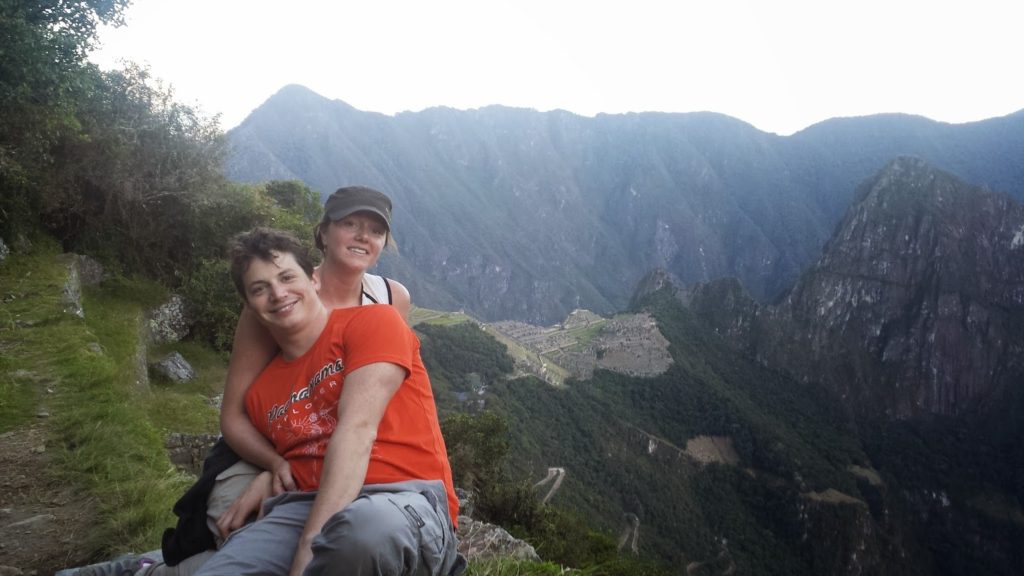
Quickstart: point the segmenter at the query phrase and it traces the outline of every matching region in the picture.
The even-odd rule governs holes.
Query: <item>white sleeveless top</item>
[[[366,273],[363,274],[361,305],[384,303],[382,304],[392,304],[392,295],[390,283],[384,277]]]

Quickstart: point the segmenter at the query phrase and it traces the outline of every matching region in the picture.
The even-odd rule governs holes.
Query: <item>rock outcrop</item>
[[[165,357],[153,364],[152,368],[155,373],[161,377],[174,383],[182,383],[192,381],[195,377],[195,371],[187,361],[180,353],[175,351],[168,354]]]
[[[728,339],[766,364],[785,369],[803,379],[826,383],[855,414],[899,419],[989,411],[1024,374],[1024,207],[1007,196],[969,185],[915,158],[898,158],[861,187],[857,201],[848,212],[816,265],[804,274],[785,300],[775,306],[756,304],[735,281],[725,280],[680,292],[681,300]]]
[[[179,295],[174,295],[165,303],[150,312],[147,321],[150,337],[155,343],[168,342],[178,342],[189,334],[192,324],[192,319],[188,313],[184,299]]]
[[[499,526],[475,520],[467,516],[460,516],[457,534],[459,539],[459,551],[471,562],[484,561],[496,558],[511,558],[517,560],[526,560],[539,561],[540,559],[532,545],[513,537],[504,529]]]
[[[1019,318],[1024,314],[1024,208],[1010,197],[975,188],[914,158],[897,159],[861,189],[859,200],[845,217],[818,264],[802,278],[779,311],[782,319],[798,327],[799,340],[787,356],[806,376],[823,378],[854,405],[898,419],[926,414],[955,415],[998,402],[1007,385],[1024,373],[1024,339]]]

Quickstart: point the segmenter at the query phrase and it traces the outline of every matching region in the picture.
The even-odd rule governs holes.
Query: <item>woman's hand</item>
[[[217,521],[218,530],[222,539],[226,539],[229,534],[247,524],[250,518],[256,515],[257,519],[262,516],[262,502],[272,495],[272,484],[273,478],[271,472],[263,471],[252,480],[243,492],[221,516]]]
[[[293,478],[289,462],[282,457],[279,462],[275,464],[271,472],[273,476],[273,481],[272,485],[273,495],[277,495],[287,491],[296,491],[297,487]]]
[[[243,459],[264,470],[274,471],[282,488],[275,493],[296,489],[289,470],[284,474],[284,459],[277,453],[272,444],[252,423],[246,411],[245,396],[250,385],[278,351],[276,343],[265,328],[260,324],[252,310],[246,305],[240,315],[235,334],[221,408],[221,430],[227,444]]]

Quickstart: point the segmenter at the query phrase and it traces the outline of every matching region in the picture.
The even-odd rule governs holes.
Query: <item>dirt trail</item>
[[[45,418],[28,426],[0,434],[0,576],[48,576],[60,569],[71,566],[88,564],[89,559],[85,536],[92,528],[91,520],[95,515],[95,501],[80,499],[80,493],[74,487],[51,476]]]

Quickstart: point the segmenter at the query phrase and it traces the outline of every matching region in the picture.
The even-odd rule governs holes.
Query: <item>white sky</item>
[[[439,106],[468,109],[494,104],[547,110],[564,109],[582,115],[647,111],[686,112],[706,110],[728,114],[765,131],[789,134],[830,117],[902,112],[957,123],[1005,115],[1023,108],[1024,4],[1018,0],[619,0],[396,0],[135,0],[123,28],[104,30],[92,60],[109,69],[123,59],[149,65],[153,75],[172,86],[179,101],[198,105],[208,114],[220,113],[222,128],[231,129],[285,84],[297,83],[362,110],[390,114]]]

